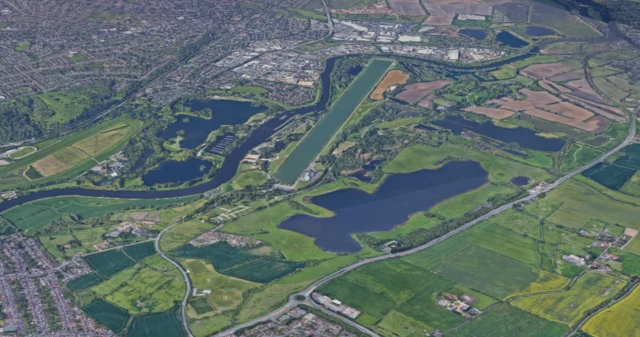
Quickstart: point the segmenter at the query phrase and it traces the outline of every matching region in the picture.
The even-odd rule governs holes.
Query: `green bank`
[[[281,183],[288,184],[293,184],[301,173],[317,156],[333,137],[340,128],[381,79],[392,64],[392,60],[373,59],[353,82],[319,122],[315,126],[288,157],[276,171],[275,176]]]

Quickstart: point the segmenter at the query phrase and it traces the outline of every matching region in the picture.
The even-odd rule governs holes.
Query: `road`
[[[193,337],[188,326],[188,322],[186,313],[186,309],[189,297],[191,293],[191,286],[189,277],[186,271],[182,267],[182,266],[173,260],[168,257],[161,251],[159,242],[162,235],[168,230],[181,222],[174,222],[159,233],[155,240],[155,248],[159,255],[166,260],[176,267],[182,274],[185,280],[186,288],[186,292],[181,305],[181,311],[182,321],[184,329],[189,337]]]
[[[636,117],[640,112],[640,106],[638,106],[633,113],[631,117],[631,121],[628,135],[622,143],[613,149],[591,162],[575,170],[560,178],[545,188],[528,196],[504,205],[493,210],[440,237],[420,246],[404,251],[365,259],[343,268],[318,280],[302,291],[296,294],[291,295],[288,302],[283,306],[268,314],[252,320],[216,334],[214,336],[224,336],[235,333],[239,329],[245,328],[276,318],[281,314],[293,308],[300,303],[293,298],[297,295],[301,295],[309,298],[310,294],[319,286],[354,269],[370,263],[404,256],[416,253],[433,246],[461,232],[470,228],[480,222],[488,219],[493,216],[512,208],[514,205],[531,201],[539,197],[541,194],[549,192],[568,180],[602,162],[628,145],[633,142],[636,132]]]

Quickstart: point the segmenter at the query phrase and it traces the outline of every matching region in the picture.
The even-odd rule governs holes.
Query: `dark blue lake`
[[[476,40],[483,40],[487,37],[488,33],[488,30],[482,29],[461,29],[458,34],[461,34],[465,36],[470,37]]]
[[[266,110],[267,108],[263,106],[254,106],[249,102],[229,100],[192,100],[184,103],[184,107],[189,107],[193,111],[201,111],[207,108],[212,110],[212,118],[208,119],[184,115],[177,115],[178,121],[170,125],[168,128],[161,132],[160,137],[167,140],[176,137],[179,131],[184,131],[183,139],[180,144],[181,148],[192,149],[203,143],[211,132],[217,129],[222,125],[235,125],[244,123],[253,115]]]
[[[466,130],[474,132],[506,143],[515,143],[524,148],[534,150],[553,152],[560,151],[565,144],[565,140],[557,138],[547,138],[536,135],[536,131],[524,127],[510,128],[504,128],[496,126],[490,121],[481,123],[465,119],[463,116],[448,116],[444,119],[435,121],[431,123],[451,130],[456,134],[460,134]]]
[[[143,176],[144,183],[148,186],[152,186],[156,184],[173,183],[179,184],[198,178],[202,177],[209,172],[213,164],[211,162],[195,158],[191,158],[185,161],[173,161],[171,160],[162,162],[158,168],[149,172]]]
[[[278,227],[314,237],[316,246],[328,251],[353,253],[361,250],[361,246],[351,235],[357,233],[387,231],[405,222],[411,214],[428,210],[439,202],[479,187],[488,182],[487,173],[479,163],[470,161],[450,161],[437,170],[423,170],[406,174],[397,174],[389,176],[375,193],[371,194],[355,189],[341,190],[312,198],[313,203],[337,213],[332,218],[317,218],[306,215],[296,215],[282,222]]]
[[[509,181],[514,185],[519,186],[525,186],[529,183],[530,179],[528,177],[524,176],[518,176],[513,178]]]
[[[532,36],[540,37],[543,36],[548,36],[555,35],[554,31],[548,28],[539,26],[527,26],[526,29],[526,33]]]
[[[515,36],[509,32],[505,31],[501,31],[503,32],[498,33],[496,37],[497,41],[506,46],[514,48],[520,48],[528,45],[528,42],[525,41]]]

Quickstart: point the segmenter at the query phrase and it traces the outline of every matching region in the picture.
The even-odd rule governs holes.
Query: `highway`
[[[297,295],[301,295],[309,298],[310,294],[318,287],[327,282],[352,270],[367,264],[375,262],[404,256],[419,252],[435,245],[493,216],[512,208],[514,205],[535,200],[541,194],[549,192],[573,177],[589,169],[602,162],[628,145],[632,143],[636,133],[636,117],[640,112],[640,106],[638,106],[630,117],[631,121],[628,135],[622,143],[613,149],[599,157],[593,161],[575,170],[560,178],[545,188],[528,196],[504,205],[493,210],[440,237],[420,246],[404,251],[370,258],[362,260],[338,270],[320,279],[312,284],[304,290],[289,297],[289,301],[281,307],[270,313],[216,334],[215,337],[224,336],[235,333],[237,330],[249,327],[259,323],[273,319],[296,306],[300,303],[293,298]],[[339,316],[344,322],[347,319]]]

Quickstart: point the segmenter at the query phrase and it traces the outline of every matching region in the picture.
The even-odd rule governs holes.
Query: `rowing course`
[[[294,150],[276,171],[275,176],[282,183],[290,185],[294,183],[300,175],[315,159],[357,108],[368,95],[387,72],[393,61],[384,59],[373,59],[345,91],[325,115],[298,145]]]

